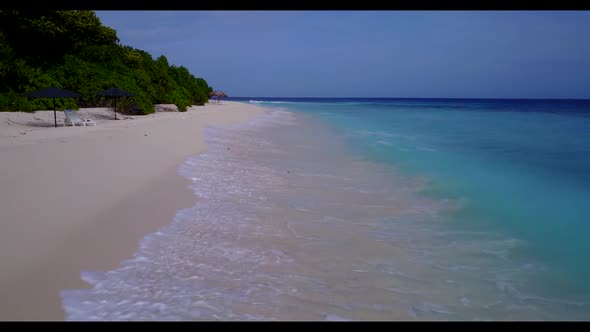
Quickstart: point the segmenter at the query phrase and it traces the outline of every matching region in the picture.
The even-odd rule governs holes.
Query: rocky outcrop
[[[178,112],[178,108],[176,105],[172,104],[156,104],[155,106],[154,104],[155,110],[155,112]]]

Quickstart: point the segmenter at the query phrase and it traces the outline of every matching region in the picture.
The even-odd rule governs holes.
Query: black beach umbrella
[[[127,91],[117,88],[114,87],[100,92],[96,93],[96,95],[107,96],[116,98],[115,99],[115,121],[117,118],[116,114],[117,108],[117,101],[118,97],[126,97],[133,96],[135,95]]]
[[[78,93],[51,86],[53,87],[46,88],[31,92],[22,94],[25,96],[35,98],[53,98],[53,106],[55,127],[57,127],[56,113],[55,106],[55,98],[76,98],[83,97]]]

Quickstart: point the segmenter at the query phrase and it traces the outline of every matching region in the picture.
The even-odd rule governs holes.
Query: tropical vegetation
[[[188,105],[205,105],[212,90],[204,79],[195,77],[187,68],[170,64],[164,55],[154,59],[148,52],[121,44],[115,30],[104,26],[93,11],[77,10],[60,11],[34,10],[0,10],[0,111],[30,111],[53,108],[51,100],[25,98],[22,93],[52,86],[78,92],[83,98],[57,100],[57,108],[107,106],[112,99],[94,95],[99,91],[113,87],[124,89],[137,96],[118,101],[118,109],[139,114],[148,114],[154,112],[154,104],[175,104],[180,111],[185,111]]]

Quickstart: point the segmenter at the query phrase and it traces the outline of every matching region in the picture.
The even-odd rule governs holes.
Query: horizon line
[[[494,100],[575,100],[590,101],[590,98],[507,98],[503,97],[499,98],[483,97],[283,97],[276,97],[254,96],[229,96],[226,98],[269,98],[278,99],[282,98],[289,99],[444,99],[455,100],[459,99]]]

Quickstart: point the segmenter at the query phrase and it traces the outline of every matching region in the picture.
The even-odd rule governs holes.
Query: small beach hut
[[[83,96],[75,92],[63,89],[56,87],[52,86],[50,87],[31,92],[22,94],[25,96],[35,98],[52,98],[53,100],[54,122],[56,128],[57,126],[56,114],[55,103],[55,98],[78,98]]]
[[[217,98],[217,102],[219,103],[221,98],[224,98],[228,96],[223,92],[221,91],[214,91],[209,94],[210,97],[214,97]]]
[[[126,97],[135,96],[135,95],[127,91],[114,87],[109,89],[96,93],[96,95],[112,97],[114,97],[115,103],[114,102],[115,114],[115,120],[117,120],[117,114],[116,116],[117,110],[117,99],[120,97]]]

